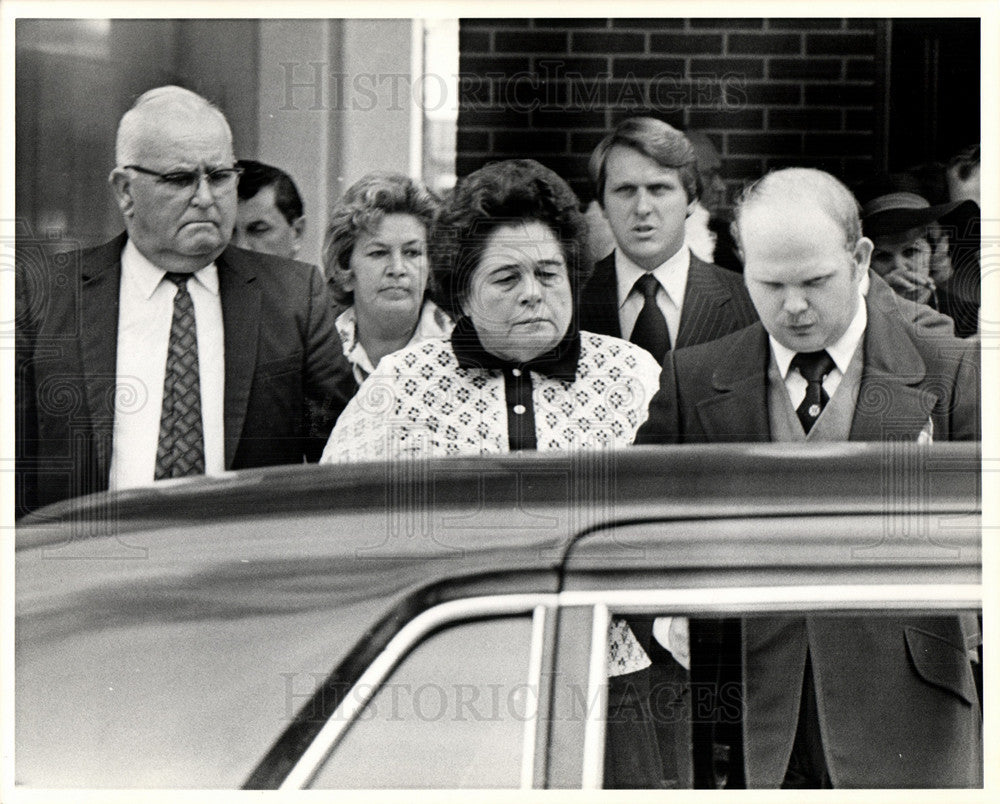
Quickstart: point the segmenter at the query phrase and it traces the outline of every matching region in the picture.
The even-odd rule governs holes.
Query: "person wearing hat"
[[[938,221],[966,202],[954,201],[933,205],[917,191],[915,180],[905,174],[893,174],[878,178],[859,193],[863,198],[862,213],[863,232],[875,243],[870,265],[900,296],[932,307],[947,314],[956,306],[946,285],[952,274],[948,238]]]

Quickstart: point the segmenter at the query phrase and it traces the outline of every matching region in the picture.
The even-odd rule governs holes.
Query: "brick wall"
[[[874,169],[876,20],[866,19],[463,19],[460,24],[460,99],[457,171],[460,177],[494,159],[534,157],[567,178],[584,201],[592,198],[585,167],[592,148],[620,118],[640,114],[655,116],[683,129],[696,128],[706,132],[718,147],[730,192],[769,169],[793,164],[821,167],[850,182]]]

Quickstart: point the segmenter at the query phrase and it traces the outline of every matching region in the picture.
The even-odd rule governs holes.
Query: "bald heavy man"
[[[236,215],[238,169],[235,165],[230,128],[223,114],[198,94],[169,85],[146,92],[120,120],[110,183],[127,231],[110,242],[42,265],[19,258],[17,268],[17,505],[19,514],[58,500],[96,491],[145,485],[160,480],[255,466],[300,462],[306,457],[317,457],[345,401],[351,375],[344,360],[319,272],[310,266],[229,246]],[[323,420],[307,428],[304,414],[307,397],[323,411]]]

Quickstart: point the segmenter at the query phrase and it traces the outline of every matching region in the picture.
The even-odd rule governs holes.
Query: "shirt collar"
[[[678,308],[682,306],[690,263],[690,249],[685,245],[651,272]],[[623,306],[638,279],[647,272],[628,258],[619,248],[614,251],[618,289],[619,307]]]
[[[825,347],[827,352],[834,361],[841,374],[845,374],[849,364],[865,331],[867,323],[867,313],[865,299],[861,297],[855,314],[850,324],[841,337],[832,345]],[[786,347],[769,335],[770,345],[777,365],[781,373],[782,378],[787,378],[790,364],[797,352]]]
[[[149,299],[159,286],[168,271],[158,267],[141,253],[132,240],[128,239],[121,255],[122,273],[128,276],[130,282],[134,284],[143,298]],[[219,296],[219,286],[217,268],[213,261],[206,266],[193,273],[194,278],[207,290],[214,295]]]
[[[357,337],[357,321],[355,307],[351,305],[338,315],[335,321],[335,325],[342,344],[343,354],[352,365],[360,368],[365,377],[375,371],[369,357]],[[451,332],[453,324],[448,315],[430,299],[424,299],[417,325],[408,343],[417,343],[430,338],[447,337]]]

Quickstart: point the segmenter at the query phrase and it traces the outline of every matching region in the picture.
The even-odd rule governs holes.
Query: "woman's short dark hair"
[[[606,178],[606,163],[610,150],[617,145],[630,148],[651,159],[662,167],[676,169],[683,185],[689,202],[699,199],[701,191],[695,150],[686,135],[659,119],[647,117],[633,117],[621,121],[612,132],[597,145],[589,160],[588,172],[594,187],[596,200],[602,207]]]
[[[324,242],[323,255],[324,272],[335,300],[344,307],[353,304],[353,293],[344,286],[350,275],[349,262],[360,232],[373,232],[385,216],[391,214],[408,214],[420,220],[428,232],[440,205],[439,200],[419,182],[403,174],[378,172],[368,174],[349,187],[332,211]]]
[[[534,221],[542,223],[550,228],[562,246],[574,302],[592,269],[587,253],[587,224],[579,208],[579,200],[566,182],[554,172],[534,160],[520,159],[491,163],[461,179],[439,213],[431,234],[431,264],[441,305],[456,318],[462,314],[461,305],[490,234],[499,227]]]

